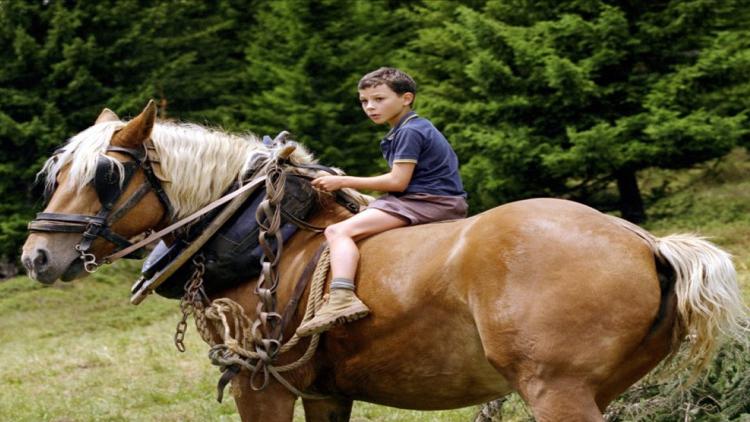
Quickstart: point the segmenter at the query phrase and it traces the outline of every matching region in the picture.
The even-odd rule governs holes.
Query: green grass
[[[46,287],[20,276],[0,284],[0,421],[239,421],[231,397],[222,404],[215,402],[215,387],[219,371],[208,362],[207,349],[191,325],[186,339],[187,353],[181,354],[174,348],[172,338],[179,315],[178,302],[153,296],[137,307],[129,305],[129,288],[138,269],[133,263],[123,262],[100,271],[86,280]],[[658,235],[676,232],[695,232],[707,236],[734,255],[746,303],[750,297],[750,161],[746,152],[739,149],[725,159],[694,170],[675,172],[651,169],[641,175],[642,188],[648,193],[651,219],[646,226]],[[469,421],[477,411],[476,407],[440,412],[421,412],[396,409],[357,402],[353,411],[353,421]],[[505,407],[513,416],[509,420],[523,420],[529,417],[516,396]],[[302,409],[298,402],[295,421],[303,421]]]
[[[0,284],[0,421],[237,421],[239,417],[230,395],[221,405],[214,400],[219,371],[207,359],[208,347],[201,341],[191,324],[186,340],[187,353],[178,353],[171,338],[180,315],[177,302],[153,296],[137,307],[129,304],[129,287],[137,272],[135,265],[123,262],[109,268],[104,268],[86,280],[45,287],[25,277],[16,277]],[[475,414],[476,408],[436,412],[420,412],[389,408],[365,403],[356,403],[352,419],[356,421],[466,421]],[[302,408],[298,401],[295,420],[304,421]]]

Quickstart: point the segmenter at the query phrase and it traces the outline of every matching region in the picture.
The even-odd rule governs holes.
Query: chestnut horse
[[[533,199],[507,204],[462,220],[395,229],[361,241],[357,293],[373,312],[365,319],[333,328],[322,336],[316,354],[307,364],[287,374],[288,382],[301,391],[323,393],[328,399],[302,401],[308,421],[348,421],[353,400],[419,410],[451,409],[491,401],[515,391],[524,399],[538,421],[600,421],[606,405],[687,341],[689,363],[698,371],[708,363],[722,334],[744,333],[744,310],[730,256],[708,242],[687,234],[656,238],[640,228],[577,203],[553,199]],[[126,166],[149,139],[160,161],[149,177],[142,165],[133,169],[113,207],[117,209],[143,182],[158,177],[172,210],[153,189],[142,195],[122,217],[111,223],[111,231],[126,239],[150,229],[158,229],[216,199],[243,173],[254,154],[269,152],[257,138],[235,136],[193,125],[157,122],[153,102],[140,115],[126,123],[106,108],[93,126],[73,137],[43,168],[47,183],[54,191],[45,210],[47,218],[64,215],[93,218],[102,208],[94,174],[103,156],[113,166]],[[45,284],[84,276],[82,256],[89,252],[99,259],[116,249],[111,241],[98,238],[83,249],[80,232],[32,231],[23,248],[23,262],[30,276]],[[291,421],[296,395],[274,380],[260,392],[250,388],[249,375],[243,370],[232,380],[236,403],[243,421]],[[320,233],[301,231],[284,246],[277,298],[281,307],[290,299],[295,282],[324,239]],[[322,193],[319,209],[308,222],[324,227],[348,217],[350,212]],[[255,280],[250,280],[216,296],[234,299],[252,319],[259,299],[254,294]],[[294,361],[305,350],[307,340],[280,357],[280,363]],[[289,338],[302,317],[306,304],[303,299],[285,335]],[[309,163],[313,159],[303,151],[293,153],[291,163]],[[289,171],[309,174],[314,171],[289,165]]]

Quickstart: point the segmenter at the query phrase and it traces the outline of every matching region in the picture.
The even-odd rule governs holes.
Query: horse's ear
[[[95,122],[95,124],[103,123],[104,122],[117,121],[121,120],[119,118],[114,112],[107,108],[104,108],[100,114],[97,118]]]
[[[140,146],[144,141],[150,137],[156,118],[157,111],[153,98],[141,113],[130,121],[121,129],[114,134],[111,144],[116,145],[134,148]]]

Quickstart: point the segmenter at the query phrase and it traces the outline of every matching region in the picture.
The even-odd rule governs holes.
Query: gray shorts
[[[410,225],[414,225],[446,220],[465,218],[468,212],[468,205],[464,197],[458,196],[442,196],[418,193],[396,196],[389,194],[384,195],[369,204],[367,208],[378,209],[406,220]]]

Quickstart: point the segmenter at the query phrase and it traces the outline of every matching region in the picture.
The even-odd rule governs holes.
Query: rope
[[[256,351],[249,350],[254,344],[252,336],[253,323],[245,314],[241,306],[236,302],[228,298],[215,299],[203,312],[195,312],[196,326],[204,340],[212,339],[208,321],[215,323],[220,328],[216,330],[221,338],[221,342],[206,341],[212,346],[209,355],[213,364],[224,367],[236,364],[254,372],[259,370],[258,365],[251,362],[263,361],[266,357]],[[303,322],[313,319],[316,311],[322,306],[325,282],[330,263],[329,249],[326,247],[322,253],[314,271]],[[312,336],[305,353],[294,362],[281,366],[277,366],[267,362],[263,364],[271,375],[292,392],[305,399],[322,399],[327,397],[324,396],[301,392],[286,381],[280,373],[299,368],[310,360],[315,353],[321,336],[317,334]],[[278,354],[285,353],[298,344],[301,339],[295,334],[279,348]],[[205,322],[199,323],[200,319]]]

